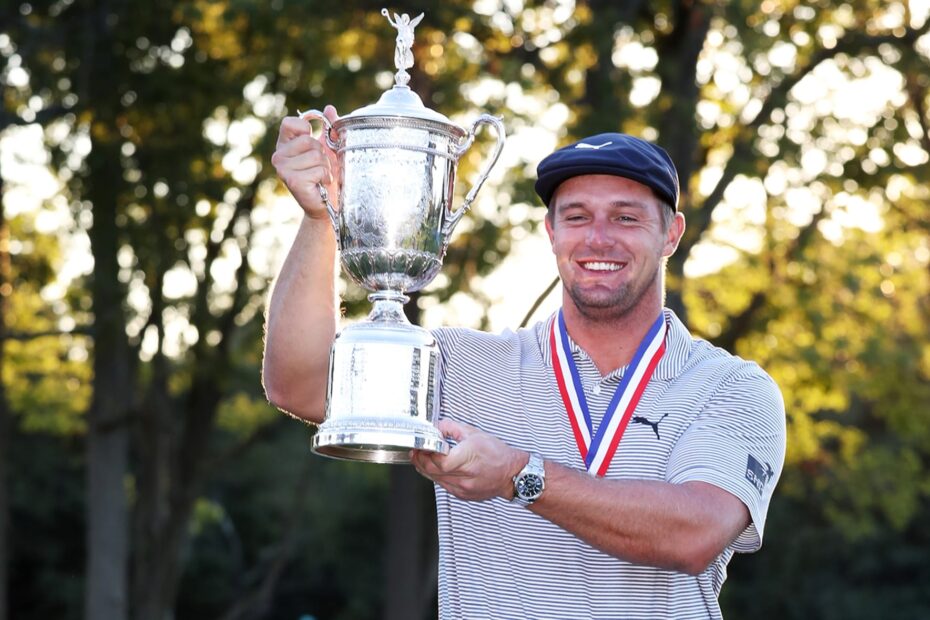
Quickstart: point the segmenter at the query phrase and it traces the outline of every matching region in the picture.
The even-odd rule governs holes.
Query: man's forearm
[[[263,365],[263,381],[268,398],[276,406],[304,419],[319,422],[323,420],[329,351],[336,331],[338,312],[338,302],[335,290],[336,241],[334,232],[328,219],[304,217],[296,237],[274,286],[268,307]]]
[[[703,482],[672,483],[641,480],[607,480],[545,460],[545,490],[529,509],[607,554],[633,563],[697,574],[703,571],[750,523],[749,511],[742,501],[725,490]],[[462,423],[443,418],[438,424],[440,431],[457,443],[447,455],[415,451],[412,462],[419,472],[458,498],[470,501],[481,501],[497,496],[509,500],[513,497],[513,478],[527,462],[528,453],[509,446],[494,436]]]
[[[655,481],[595,479],[585,473],[546,461],[546,489],[541,498],[531,506],[531,510],[580,538],[592,546],[615,557],[631,562],[695,574],[702,572],[749,524],[749,512],[738,498],[719,488],[703,482],[676,484]]]

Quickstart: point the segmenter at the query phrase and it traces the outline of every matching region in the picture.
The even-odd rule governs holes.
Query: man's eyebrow
[[[617,199],[609,203],[612,208],[634,208],[642,210],[648,209],[648,205],[642,201],[636,200]],[[556,207],[556,212],[560,212],[574,208],[584,208],[588,207],[588,203],[585,201],[573,201],[569,202],[561,203]]]
[[[622,198],[610,202],[610,207],[614,209],[627,209],[631,208],[643,211],[649,211],[649,205],[641,200],[629,200]],[[572,209],[586,209],[590,206],[587,200],[574,200],[572,201],[559,203],[555,208],[555,213],[563,213]]]
[[[587,206],[587,203],[582,201],[574,201],[572,202],[559,203],[556,208],[556,212],[561,212],[569,209],[576,208],[583,208]]]
[[[621,207],[626,208],[631,207],[639,209],[646,209],[648,208],[647,204],[637,200],[624,200],[615,200],[610,203],[612,207]]]

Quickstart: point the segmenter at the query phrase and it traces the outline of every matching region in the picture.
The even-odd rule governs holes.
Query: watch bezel
[[[525,500],[535,500],[540,496],[544,488],[544,479],[536,473],[528,472],[523,475],[518,477],[516,484],[516,494],[521,498]],[[534,491],[527,492],[531,487]]]
[[[537,500],[541,496],[545,489],[545,475],[544,462],[540,454],[535,453],[531,453],[528,462],[520,472],[513,478],[514,488],[514,493],[513,502],[523,506],[527,506]],[[525,492],[529,486],[532,480],[532,488],[537,489],[534,493],[530,493]]]

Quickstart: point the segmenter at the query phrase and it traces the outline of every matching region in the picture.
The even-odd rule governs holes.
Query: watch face
[[[528,499],[536,498],[543,491],[543,481],[541,477],[535,474],[529,473],[517,479],[517,493],[521,498]]]

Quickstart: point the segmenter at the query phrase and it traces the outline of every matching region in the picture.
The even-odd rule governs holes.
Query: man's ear
[[[670,257],[675,253],[685,230],[685,219],[682,213],[676,212],[673,219],[670,223],[666,237],[666,240],[662,255],[665,257]]]
[[[554,243],[553,218],[551,209],[549,210],[544,218],[545,222],[545,227],[550,240],[550,244]]]

